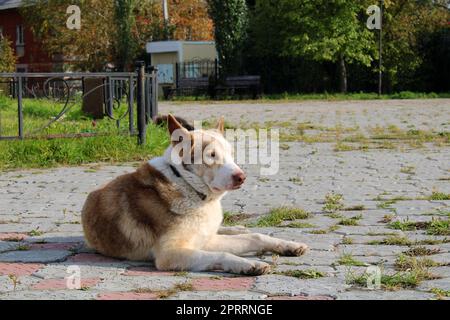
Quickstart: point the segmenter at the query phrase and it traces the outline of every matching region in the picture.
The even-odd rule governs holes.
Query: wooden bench
[[[240,95],[250,93],[254,99],[261,97],[261,76],[254,76],[250,75],[248,76],[235,76],[227,77],[222,85],[216,86],[216,91],[221,91],[231,95],[236,95],[236,94]]]
[[[213,97],[213,98],[220,94],[236,95],[251,94],[254,99],[259,98],[261,94],[261,76],[233,76],[231,77],[227,77],[224,81],[220,81],[216,84],[207,77],[195,78],[183,78],[178,81],[176,88],[169,87],[163,88],[165,99],[169,99],[176,95],[193,95],[197,96],[201,94],[207,94]]]

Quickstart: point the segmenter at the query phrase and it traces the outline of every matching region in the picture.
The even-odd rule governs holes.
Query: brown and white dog
[[[143,165],[135,172],[121,176],[89,195],[82,211],[83,228],[88,245],[104,255],[131,260],[154,260],[158,270],[210,271],[217,270],[238,274],[257,275],[266,273],[271,269],[267,263],[246,259],[238,256],[246,253],[257,252],[273,252],[281,255],[296,256],[304,254],[308,248],[305,244],[282,240],[259,234],[251,233],[243,227],[221,227],[223,217],[221,198],[229,191],[239,189],[246,179],[243,170],[233,161],[232,148],[224,137],[224,121],[220,119],[217,129],[188,131],[170,114],[167,118],[169,131],[173,142],[162,157],[153,159]],[[174,151],[183,142],[190,141],[188,151]],[[174,161],[174,154],[179,156],[179,160]],[[201,152],[193,152],[196,148]]]

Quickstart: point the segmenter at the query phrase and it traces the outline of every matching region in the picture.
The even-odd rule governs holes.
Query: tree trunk
[[[347,93],[348,86],[347,85],[347,72],[346,65],[345,61],[343,57],[341,57],[340,60],[339,72],[340,84],[340,92],[343,93]]]

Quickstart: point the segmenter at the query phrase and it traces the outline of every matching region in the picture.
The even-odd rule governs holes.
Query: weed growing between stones
[[[313,269],[309,270],[298,270],[278,271],[273,273],[275,274],[282,275],[286,276],[293,277],[300,279],[315,279],[324,277],[325,275],[324,273]]]
[[[324,205],[322,209],[326,212],[329,213],[334,213],[340,210],[344,209],[343,196],[342,194],[328,193],[325,197]]]
[[[363,217],[362,215],[358,215],[350,218],[344,218],[340,220],[338,224],[340,225],[349,226],[358,226],[359,224],[359,219],[360,221]]]
[[[271,210],[268,215],[261,218],[257,221],[256,226],[259,227],[274,227],[279,226],[285,221],[291,221],[299,219],[306,219],[310,217],[310,214],[302,209],[297,208],[285,207],[280,207]]]
[[[422,246],[416,247],[415,247],[408,250],[404,252],[404,254],[411,257],[420,256],[428,256],[438,254],[442,251],[440,250],[442,249],[438,248],[431,249]]]
[[[343,254],[339,259],[337,262],[338,265],[353,266],[366,266],[367,264],[363,262],[357,260],[350,254]]]
[[[432,235],[450,235],[450,220],[445,220],[437,219],[433,218],[431,221],[423,222],[415,222],[406,220],[404,221],[399,221],[391,222],[389,225],[390,228],[405,231],[426,230],[427,234]]]

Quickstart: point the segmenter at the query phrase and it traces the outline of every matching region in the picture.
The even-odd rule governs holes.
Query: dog
[[[97,190],[89,194],[82,210],[82,223],[87,245],[104,255],[116,258],[140,261],[153,260],[157,269],[164,271],[219,271],[237,274],[252,275],[261,275],[270,271],[270,264],[248,259],[239,256],[247,253],[258,252],[270,252],[287,256],[299,256],[305,253],[308,248],[305,244],[273,238],[266,235],[251,233],[245,227],[221,227],[223,216],[221,200],[228,191],[238,190],[244,184],[246,177],[245,173],[233,160],[231,144],[224,138],[224,119],[220,119],[215,129],[187,131],[173,115],[167,115],[167,126],[171,139],[171,144],[162,157],[155,158],[141,165],[135,172],[121,176]]]

